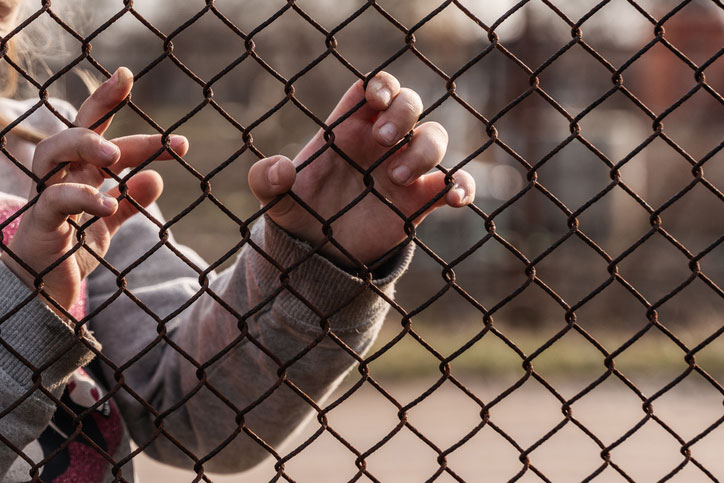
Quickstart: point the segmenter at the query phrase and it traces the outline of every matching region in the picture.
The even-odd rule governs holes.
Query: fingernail
[[[379,97],[383,102],[385,106],[389,106],[391,99],[392,95],[390,90],[387,88],[383,87],[378,91],[378,95]]]
[[[113,197],[104,193],[101,193],[102,203],[106,208],[113,209],[118,205],[118,201]]]
[[[174,135],[170,137],[170,147],[175,150],[177,150],[182,147],[186,144],[187,140],[184,136],[176,135]]]
[[[124,77],[124,83],[126,81],[133,82],[133,74],[127,69],[122,67],[118,67],[112,76],[106,81],[108,85],[114,88],[119,87],[122,83],[121,77]]]
[[[110,160],[115,160],[119,153],[119,148],[114,144],[106,140],[102,140],[101,145],[101,149],[103,156]]]
[[[280,184],[279,166],[280,162],[278,160],[267,170],[267,178],[270,184],[276,186]]]
[[[404,165],[400,165],[392,170],[391,175],[394,181],[399,184],[402,185],[406,184],[409,180],[411,176],[411,172],[409,168]]]
[[[465,200],[466,196],[466,192],[464,188],[460,186],[454,186],[452,190],[457,196],[459,204],[463,204]]]
[[[380,127],[378,132],[380,136],[387,144],[391,144],[395,142],[397,137],[397,129],[395,125],[391,123],[386,123]]]

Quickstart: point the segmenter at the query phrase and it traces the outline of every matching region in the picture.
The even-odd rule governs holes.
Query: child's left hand
[[[107,176],[102,169],[107,168],[118,174],[124,168],[136,166],[153,156],[161,147],[161,135],[134,135],[106,141],[102,136],[112,119],[91,130],[87,129],[127,97],[133,85],[133,76],[128,69],[119,68],[113,76],[99,87],[83,104],[77,115],[74,128],[65,130],[42,141],[36,147],[32,165],[33,172],[41,178],[45,176],[61,163],[68,162],[67,166],[48,180],[37,202],[24,213],[16,233],[9,245],[10,251],[38,274],[66,256],[70,255],[42,278],[42,288],[52,299],[67,311],[80,296],[81,283],[99,263],[90,250],[101,257],[107,252],[111,238],[125,220],[138,211],[129,201],[116,202],[120,194],[117,188],[106,194],[98,191]],[[155,171],[143,171],[132,177],[127,183],[129,195],[142,206],[147,206],[158,198],[163,188],[161,177]],[[36,277],[4,251],[1,260],[23,281],[32,289],[36,286]],[[85,230],[85,244],[74,251],[78,244],[75,229],[67,222],[70,218],[81,225],[92,216],[102,217]],[[183,156],[188,148],[188,141],[182,136],[173,136],[170,141],[172,150]],[[169,159],[171,155],[165,152],[156,159]],[[34,187],[28,198],[33,198],[36,194]]]

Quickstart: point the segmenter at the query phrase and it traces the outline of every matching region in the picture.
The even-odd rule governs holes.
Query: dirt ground
[[[527,450],[565,419],[559,402],[538,381],[530,381],[491,409],[490,420]],[[480,408],[453,384],[446,382],[423,402],[408,411],[408,421],[435,445],[444,450],[451,447],[480,423]],[[573,403],[571,416],[588,428],[607,446],[616,441],[645,417],[640,398],[619,381],[610,379],[593,392]],[[657,422],[650,418],[638,431],[611,451],[611,461],[637,482],[657,482],[684,461],[680,443]],[[600,447],[571,421],[530,453],[530,462],[552,482],[575,482],[583,480],[603,464]],[[507,482],[521,471],[520,452],[509,442],[487,425],[467,442],[448,455],[447,465],[466,482]],[[721,394],[708,385],[687,380],[653,402],[653,414],[688,442],[724,417]],[[367,451],[398,425],[397,409],[371,386],[367,385],[329,414],[329,425],[361,451]],[[439,468],[436,453],[409,429],[405,428],[366,459],[368,471],[379,481],[400,483],[427,481]],[[355,456],[328,433],[323,433],[316,441],[285,465],[286,474],[296,482],[332,483],[349,481],[356,473]],[[724,429],[724,425],[713,429],[691,447],[691,455],[717,479],[724,479]],[[137,473],[142,482],[191,482],[196,475],[158,464],[143,455],[137,459]],[[210,476],[214,482],[266,482],[274,477],[273,461],[269,460],[243,475]],[[401,402],[408,403],[427,390],[433,381],[385,385],[386,389]],[[484,401],[489,401],[509,387],[502,383],[472,382],[467,387]],[[671,481],[691,483],[713,481],[690,461]],[[282,454],[288,454],[319,427],[315,420],[281,449]],[[649,397],[667,384],[666,380],[649,380],[643,376],[637,383]],[[568,382],[555,386],[565,398],[571,398],[587,385]],[[610,466],[593,480],[599,482],[627,481]],[[525,482],[544,481],[529,469],[519,481]],[[444,472],[435,482],[456,481]],[[364,476],[357,481],[371,481]]]

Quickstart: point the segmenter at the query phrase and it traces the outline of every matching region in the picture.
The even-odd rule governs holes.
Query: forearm
[[[280,286],[280,272],[250,246],[246,247],[236,266],[223,274],[210,285],[210,290],[166,324],[171,342],[199,364],[193,364],[167,343],[161,342],[124,372],[124,380],[160,412],[182,401],[183,405],[162,420],[164,429],[201,459],[225,441],[237,427],[237,419],[244,422],[246,428],[272,446],[276,446],[311,413],[312,407],[290,387],[294,387],[320,403],[353,364],[355,360],[332,339],[336,337],[354,353],[363,354],[372,342],[389,306],[360,280],[351,276],[320,257],[314,256],[297,266],[296,262],[309,256],[310,248],[288,237],[275,227],[260,224],[255,228],[252,240],[283,268],[296,267],[288,272],[288,286]],[[93,326],[101,340],[128,340],[113,328],[134,335],[134,341],[116,350],[106,343],[106,354],[124,361],[143,348],[157,335],[158,323],[146,315],[127,297],[121,297],[103,312],[110,314],[124,314],[123,320]],[[215,471],[239,471],[251,466],[269,453],[248,434],[240,434],[205,466]],[[191,276],[178,280],[172,291],[177,301],[168,306],[169,298],[148,287],[133,292],[141,302],[164,317],[180,306],[201,287]],[[121,392],[118,396],[133,436],[141,446],[153,436],[155,417],[133,398]],[[158,437],[147,450],[153,456],[176,465],[191,466],[193,462],[164,437]],[[393,283],[407,265],[410,254],[407,250],[392,273],[376,283],[390,297]],[[286,368],[287,363],[301,355],[308,348],[312,349]],[[323,328],[328,324],[332,334],[323,337]],[[126,315],[135,312],[136,321]],[[316,307],[317,313],[306,304]]]
[[[219,471],[238,471],[251,467],[270,454],[248,431],[275,449],[307,418],[313,415],[313,404],[321,405],[356,361],[351,354],[364,354],[376,337],[389,305],[362,282],[317,256],[313,256],[285,275],[249,246],[231,277],[213,288],[222,299],[231,305],[235,313],[222,309],[213,317],[208,314],[195,319],[212,322],[213,326],[186,324],[180,327],[177,341],[201,341],[192,354],[197,361],[207,361],[220,350],[233,347],[226,355],[209,366],[205,373],[209,385],[228,399],[229,405],[204,388],[174,416],[188,423],[189,433],[176,435],[180,441],[193,442],[202,456],[220,445],[242,422],[245,430],[210,462],[209,469]],[[309,248],[288,237],[280,237],[273,226],[257,227],[252,238],[282,269],[293,266],[310,254]],[[391,298],[392,284],[404,268],[406,260],[399,262],[396,271],[375,283]],[[187,392],[200,382],[193,371],[187,371],[182,385]],[[210,431],[208,417],[210,405],[218,426]],[[280,278],[288,278],[288,286],[282,288]],[[247,291],[241,296],[242,287]]]
[[[0,262],[0,337],[3,342],[0,346],[0,433],[0,481],[19,456],[17,450],[22,450],[39,436],[47,426],[55,409],[54,403],[36,384],[33,370],[40,370],[40,384],[54,396],[59,397],[66,381],[73,371],[90,361],[93,355],[89,347],[99,347],[94,339],[86,336],[84,343],[75,335],[74,331],[37,298],[33,298],[31,292],[4,264]]]

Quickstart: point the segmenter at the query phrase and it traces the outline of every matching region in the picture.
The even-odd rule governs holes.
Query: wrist
[[[369,261],[362,260],[358,263],[338,249],[330,242],[322,244],[325,239],[322,237],[309,237],[283,226],[270,216],[265,215],[266,221],[291,238],[307,245],[313,248],[319,247],[316,253],[323,258],[327,260],[339,269],[357,278],[367,278],[370,273],[373,280],[378,280],[387,277],[400,262],[401,255],[405,250],[404,245],[399,245],[393,248],[385,255],[375,260]]]
[[[0,261],[4,263],[7,268],[22,282],[29,288],[32,290],[35,290],[34,278],[17,262],[10,256],[5,251],[0,254]]]
[[[7,251],[0,253],[0,260],[16,278],[31,290],[35,292],[37,289],[34,276],[17,262],[13,257],[7,255]],[[42,293],[38,290],[38,298],[49,308],[58,315],[61,319],[72,327],[74,324],[61,310],[56,307],[56,303],[62,306],[67,310],[72,304],[67,304],[67,307],[59,302],[53,303]]]

